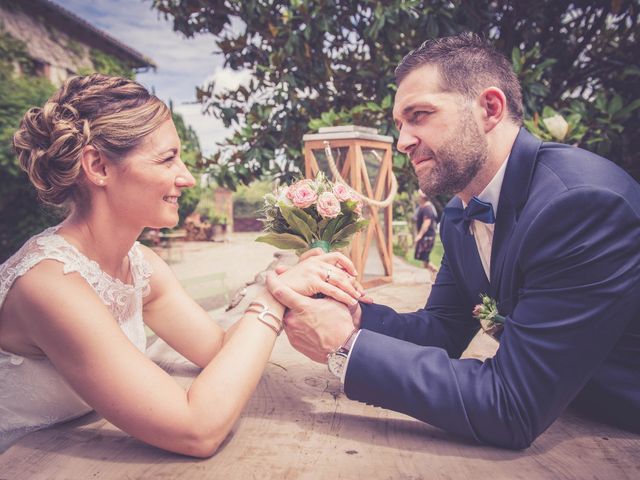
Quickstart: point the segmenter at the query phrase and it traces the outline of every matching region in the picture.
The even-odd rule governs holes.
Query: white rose
[[[565,119],[559,114],[557,114],[551,117],[545,118],[544,117],[543,121],[546,127],[552,136],[556,139],[562,141],[566,136],[568,132],[569,126]]]

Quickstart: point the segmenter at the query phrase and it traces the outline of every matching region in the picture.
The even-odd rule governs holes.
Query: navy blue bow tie
[[[463,212],[463,220],[468,223],[472,220],[476,220],[487,224],[491,224],[495,223],[495,217],[492,204],[488,202],[485,202],[474,196],[466,207]]]
[[[477,220],[489,224],[495,223],[495,217],[492,204],[481,200],[474,196],[464,210],[463,209],[455,208],[447,209],[447,214],[453,224],[458,226],[458,228],[462,228],[462,231],[469,234],[469,225],[472,220]]]

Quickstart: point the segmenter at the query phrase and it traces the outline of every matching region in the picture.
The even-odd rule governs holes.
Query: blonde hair
[[[98,74],[87,75],[70,77],[60,89],[49,98],[42,108],[32,108],[26,112],[13,138],[13,146],[21,166],[36,189],[40,200],[47,204],[61,206],[72,203],[80,192],[81,156],[84,146],[91,145],[110,160],[115,162],[139,145],[143,138],[172,116],[166,105],[139,83],[129,79]]]

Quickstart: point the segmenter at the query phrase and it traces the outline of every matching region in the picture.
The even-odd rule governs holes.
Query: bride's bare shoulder
[[[42,352],[33,338],[32,332],[49,328],[55,318],[72,317],[74,308],[86,313],[92,308],[98,310],[103,307],[100,300],[88,283],[76,273],[65,274],[63,264],[57,260],[43,259],[15,280],[8,292],[0,310],[0,346],[5,350],[24,356],[41,356]]]
[[[65,273],[65,264],[53,259],[43,259],[22,275],[16,279],[9,292],[7,298],[8,302],[10,296],[17,296],[24,300],[36,302],[40,299],[46,299],[50,300],[74,293],[73,291],[94,292],[78,272],[73,272]]]

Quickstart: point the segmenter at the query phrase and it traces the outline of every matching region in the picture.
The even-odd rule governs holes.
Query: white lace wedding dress
[[[86,280],[109,309],[127,337],[143,353],[146,347],[146,338],[142,317],[142,300],[149,290],[149,278],[152,272],[137,243],[131,249],[128,254],[130,262],[133,285],[126,284],[102,271],[97,263],[87,258],[61,236],[56,233],[58,227],[52,227],[28,240],[20,250],[0,266],[0,310],[14,281],[42,260],[50,259],[62,262],[65,275],[76,271]],[[80,416],[92,410],[70,387],[48,359],[25,358],[0,349],[0,453],[26,433]]]

